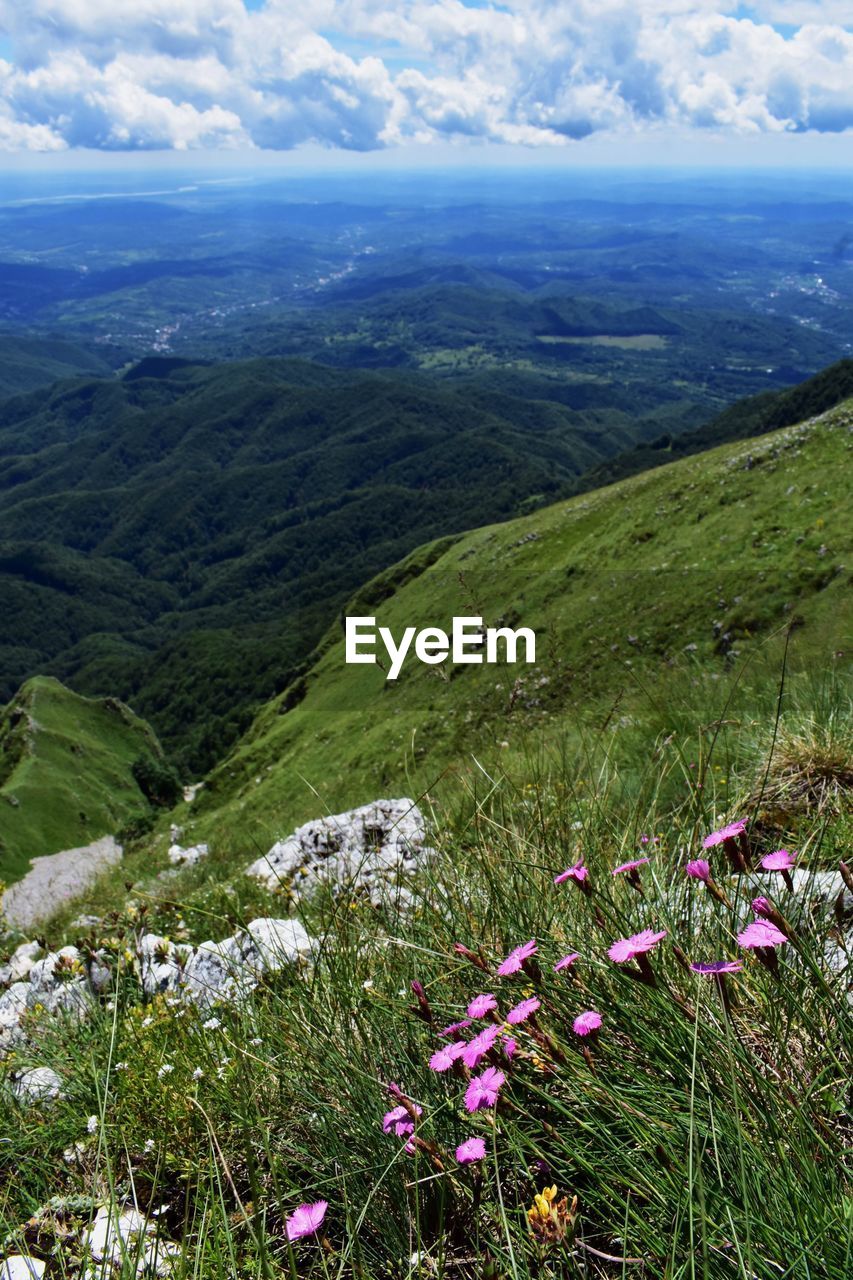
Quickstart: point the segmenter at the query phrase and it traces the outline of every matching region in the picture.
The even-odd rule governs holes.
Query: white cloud
[[[106,149],[229,147],[289,148],[313,141],[358,151],[410,141],[474,139],[530,145],[566,145],[591,133],[681,127],[740,133],[835,132],[853,128],[853,36],[842,24],[849,3],[754,0],[752,6],[708,0],[507,0],[495,7],[469,7],[460,0],[311,0],[300,8],[291,0],[269,0],[261,10],[249,12],[239,0],[32,0],[0,0],[0,28],[11,38],[15,65],[0,63],[0,146],[38,149],[87,145]],[[798,30],[777,32],[770,21],[791,23],[797,12]]]

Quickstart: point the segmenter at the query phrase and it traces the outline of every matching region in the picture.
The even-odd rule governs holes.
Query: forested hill
[[[826,411],[853,394],[853,360],[845,359],[834,364],[803,383],[785,391],[767,392],[738,401],[711,421],[693,431],[661,436],[649,442],[644,442],[600,464],[582,478],[577,491],[588,491],[726,442],[755,436],[803,421]]]
[[[84,345],[58,337],[13,334],[0,331],[0,400],[47,386],[59,380],[81,375],[101,376],[110,375],[112,348],[93,350]]]
[[[36,672],[55,674],[81,693],[120,696],[151,721],[184,770],[196,773],[213,764],[250,716],[252,705],[283,687],[354,587],[425,540],[517,514],[523,503],[541,504],[569,491],[578,474],[635,441],[637,429],[625,413],[583,411],[494,393],[485,405],[479,393],[406,376],[337,371],[300,361],[258,360],[211,366],[150,357],[120,379],[71,381],[0,405],[0,579],[5,607],[0,632],[1,699],[9,698],[23,679]]]

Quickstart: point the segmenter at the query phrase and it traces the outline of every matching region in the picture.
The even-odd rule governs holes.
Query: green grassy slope
[[[28,681],[0,714],[0,879],[9,884],[26,872],[31,858],[82,845],[107,834],[114,834],[128,819],[149,807],[130,769],[138,758],[159,759],[160,747],[148,725],[115,699],[92,700],[77,696],[52,678],[38,677]]]
[[[346,612],[374,616],[398,637],[406,625],[449,627],[453,614],[533,627],[539,636],[536,667],[422,665],[411,658],[397,683],[387,682],[378,666],[345,666],[342,631],[334,627],[307,676],[264,709],[238,747],[212,775],[196,804],[198,834],[231,832],[235,847],[261,847],[296,821],[388,793],[426,790],[448,765],[477,771],[471,753],[487,770],[524,755],[532,741],[554,740],[581,719],[629,727],[632,701],[644,687],[671,695],[676,683],[709,678],[747,662],[768,638],[792,623],[793,653],[820,665],[833,662],[843,628],[851,529],[844,517],[853,400],[820,418],[681,461],[520,519],[427,546],[362,590]],[[779,661],[782,641],[768,641],[771,662]]]

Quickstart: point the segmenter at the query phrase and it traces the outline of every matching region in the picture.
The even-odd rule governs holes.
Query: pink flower
[[[467,1013],[471,1019],[478,1019],[483,1017],[489,1012],[497,1008],[497,1001],[494,995],[490,993],[477,995],[468,1006]]]
[[[506,1037],[503,1042],[503,1047],[505,1055],[510,1060],[515,1054],[517,1050],[517,1041],[511,1037]]]
[[[645,930],[629,938],[616,941],[608,950],[608,957],[616,963],[623,963],[634,958],[638,955],[649,951],[666,935],[667,931],[654,932],[650,930]]]
[[[292,1242],[316,1233],[324,1219],[328,1204],[324,1199],[313,1204],[303,1203],[286,1219],[286,1233],[288,1241]]]
[[[478,1162],[484,1159],[486,1154],[485,1142],[482,1138],[474,1137],[466,1140],[456,1148],[456,1158],[459,1164],[468,1164]]]
[[[616,867],[611,873],[614,876],[621,873],[635,871],[640,867],[646,864],[651,860],[647,857],[643,857],[629,861]]]
[[[709,975],[713,975],[737,972],[741,971],[744,965],[739,961],[730,961],[721,960],[717,961],[704,963],[691,963],[690,969],[698,974]]]
[[[761,917],[768,918],[773,909],[771,904],[768,898],[764,896],[758,896],[752,900],[751,905],[752,909],[757,917]]]
[[[710,866],[707,860],[701,859],[697,859],[688,862],[685,867],[686,874],[691,877],[706,882],[710,879]]]
[[[469,1068],[474,1069],[480,1061],[492,1048],[500,1032],[500,1027],[496,1024],[490,1024],[470,1041],[464,1048],[461,1054],[462,1059]]]
[[[795,856],[786,850],[782,849],[767,855],[761,859],[760,866],[764,869],[770,871],[785,871],[789,870],[793,867],[795,860]]]
[[[703,848],[708,849],[719,845],[725,842],[736,838],[745,833],[746,829],[746,821],[738,820],[705,837],[703,841]]]
[[[499,976],[508,976],[521,970],[524,962],[537,951],[536,941],[532,939],[512,950],[498,968],[497,972]]]
[[[440,1073],[449,1070],[457,1059],[462,1056],[466,1048],[466,1042],[461,1040],[445,1046],[434,1053],[429,1060],[430,1069]]]
[[[597,1012],[593,1010],[589,1010],[582,1013],[575,1018],[573,1024],[573,1029],[576,1035],[581,1036],[587,1036],[598,1031],[602,1024],[602,1016]]]
[[[522,1001],[508,1012],[505,1021],[511,1025],[519,1025],[539,1009],[541,1005],[541,1001],[537,997],[532,997]]]
[[[749,949],[776,947],[788,941],[786,935],[768,920],[758,919],[749,924],[744,930],[737,935],[737,941],[743,947]]]
[[[467,1110],[472,1113],[478,1110],[494,1106],[497,1102],[500,1089],[506,1080],[503,1072],[493,1067],[488,1067],[481,1074],[470,1081],[465,1096],[465,1105]]]
[[[554,878],[554,884],[560,884],[569,879],[573,879],[582,884],[587,878],[589,874],[588,870],[583,864],[583,856],[577,862]]]
[[[559,972],[572,966],[579,957],[579,953],[570,953],[563,957],[553,966],[555,972]]]
[[[391,1133],[400,1138],[414,1132],[414,1123],[405,1107],[401,1105],[384,1114],[383,1121],[383,1129],[385,1133]],[[422,1107],[413,1104],[418,1115],[422,1115]]]
[[[441,1037],[449,1038],[455,1035],[460,1031],[467,1029],[472,1025],[470,1019],[463,1019],[446,1027],[438,1033]]]

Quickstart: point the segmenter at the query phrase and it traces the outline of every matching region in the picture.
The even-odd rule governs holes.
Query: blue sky
[[[80,152],[112,156],[170,151],[215,153],[225,157],[295,152],[323,163],[348,156],[419,157],[460,154],[468,164],[500,152],[548,163],[656,163],[683,154],[700,163],[718,163],[727,156],[739,163],[849,165],[853,148],[853,11],[850,0],[754,0],[750,5],[711,0],[398,0],[99,0],[0,0],[0,149],[7,157],[45,154],[66,165]]]

